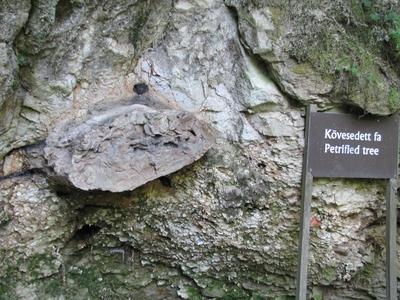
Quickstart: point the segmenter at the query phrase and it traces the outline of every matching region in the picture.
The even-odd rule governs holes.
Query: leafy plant
[[[400,97],[398,89],[394,87],[393,86],[390,90],[388,99],[389,105],[390,110],[394,112],[400,108]]]

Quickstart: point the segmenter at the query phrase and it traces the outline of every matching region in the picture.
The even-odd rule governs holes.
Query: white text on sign
[[[361,131],[353,132],[348,132],[338,131],[334,129],[325,129],[324,138],[330,140],[346,140],[357,141],[378,142],[382,142],[382,135],[377,131],[372,133],[368,132],[359,132]],[[348,144],[336,145],[332,145],[329,143],[324,143],[324,153],[337,154],[360,155],[379,156],[379,148],[373,147],[367,147],[359,145],[355,146],[352,146]]]

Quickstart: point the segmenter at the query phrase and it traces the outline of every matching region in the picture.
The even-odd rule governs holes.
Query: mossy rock
[[[227,4],[235,8],[238,14],[240,31],[245,44],[253,53],[266,62],[277,85],[290,96],[305,104],[314,103],[322,107],[330,107],[339,105],[359,107],[366,113],[381,115],[391,114],[399,110],[400,102],[396,88],[400,83],[398,62],[400,58],[400,4],[388,4],[381,1],[364,0],[360,1],[281,1],[249,1],[226,1]]]

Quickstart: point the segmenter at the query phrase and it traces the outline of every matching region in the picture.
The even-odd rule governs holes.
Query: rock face
[[[387,115],[399,109],[399,53],[400,9],[398,1],[303,1],[253,0],[117,1],[55,0],[0,1],[0,299],[290,299],[295,295],[305,104],[312,103],[323,109]],[[375,180],[335,180],[319,179],[314,182],[309,273],[309,294],[311,299],[385,299],[384,252],[385,183]]]
[[[234,8],[238,16],[238,28],[245,47],[254,54],[267,63],[277,83],[284,92],[304,103],[313,103],[321,106],[331,106],[337,103],[358,106],[368,113],[386,115],[399,109],[398,92],[399,79],[397,65],[399,48],[396,33],[399,28],[398,9],[397,1],[332,1],[269,1],[247,0],[242,1],[226,0],[226,4]]]

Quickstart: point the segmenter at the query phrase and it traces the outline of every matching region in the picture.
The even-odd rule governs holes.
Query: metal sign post
[[[388,300],[397,300],[397,244],[396,240],[397,232],[397,203],[396,198],[397,180],[393,178],[388,180],[387,186],[386,201],[386,292]]]
[[[396,240],[397,218],[397,203],[396,198],[398,166],[398,116],[374,118],[369,117],[361,118],[346,114],[318,113],[309,105],[306,112],[305,135],[305,144],[303,162],[299,251],[298,269],[296,287],[296,300],[306,300],[307,294],[307,276],[309,249],[312,189],[313,177],[369,178],[382,179],[387,179],[386,214],[386,288],[388,300],[397,300],[397,247]]]
[[[313,177],[309,168],[308,160],[309,144],[308,144],[310,128],[310,113],[313,108],[314,107],[308,106],[306,111],[305,134],[305,144],[303,158],[303,174],[302,183],[301,206],[300,233],[299,250],[299,258],[296,287],[296,299],[301,300],[305,300],[307,292],[307,273],[308,267],[309,245],[310,228],[311,208],[312,187]]]

